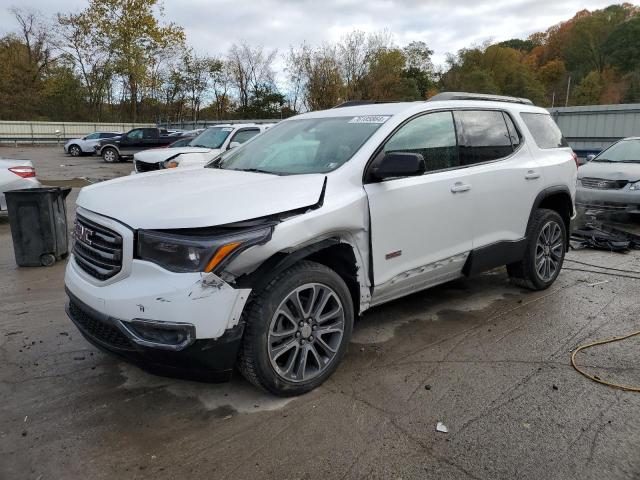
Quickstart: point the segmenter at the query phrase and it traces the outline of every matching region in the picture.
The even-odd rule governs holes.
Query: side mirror
[[[589,162],[593,160],[596,156],[597,155],[592,154],[588,154],[586,158],[586,162]]]
[[[241,143],[234,141],[232,143],[231,141],[227,148],[227,150],[230,150],[237,147],[241,145]]]
[[[426,170],[426,166],[424,158],[421,154],[405,152],[391,152],[384,155],[384,157],[372,166],[371,173],[372,177],[377,180],[383,180],[389,178],[413,176],[422,175]]]

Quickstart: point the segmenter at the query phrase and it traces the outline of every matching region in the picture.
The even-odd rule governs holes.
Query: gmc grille
[[[74,231],[75,242],[73,248],[73,252],[77,265],[90,275],[100,280],[107,280],[122,270],[122,237],[117,233],[77,214]]]
[[[142,173],[145,172],[160,170],[162,168],[161,163],[148,163],[137,160],[135,160],[135,170]]]
[[[584,187],[594,189],[622,189],[627,185],[628,181],[626,180],[613,180],[594,178],[584,178],[580,180]]]

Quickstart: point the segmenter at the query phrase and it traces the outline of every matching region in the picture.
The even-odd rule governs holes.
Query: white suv
[[[371,307],[435,285],[504,265],[515,284],[537,290],[549,287],[559,274],[567,245],[576,184],[576,159],[547,111],[521,99],[446,92],[426,102],[358,105],[303,114],[283,121],[245,145],[225,153],[204,168],[166,170],[141,176],[129,176],[83,188],[77,200],[76,242],[66,272],[69,317],[92,343],[154,371],[215,380],[228,379],[235,364],[252,383],[279,395],[297,395],[320,385],[337,367],[349,343],[355,317]]]
[[[134,154],[134,173],[139,173],[171,168],[203,166],[222,152],[238,147],[247,141],[270,128],[273,124],[240,123],[242,124],[226,124],[209,127],[201,132],[189,142],[188,146],[172,148],[155,148],[142,151]]]

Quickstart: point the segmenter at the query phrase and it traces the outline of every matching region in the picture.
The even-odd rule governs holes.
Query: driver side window
[[[383,148],[384,154],[395,152],[417,153],[422,155],[425,161],[427,172],[459,166],[457,140],[452,112],[446,111],[426,114],[413,119],[399,129],[386,143]]]
[[[142,139],[143,133],[142,129],[136,129],[134,130],[133,130],[127,134],[127,139],[130,140],[137,140]]]

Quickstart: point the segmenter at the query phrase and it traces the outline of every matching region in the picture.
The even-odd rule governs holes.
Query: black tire
[[[78,145],[74,144],[73,144],[68,147],[68,153],[73,157],[78,157],[82,154],[82,150],[81,149]]]
[[[296,396],[312,390],[324,382],[336,369],[347,349],[351,336],[354,318],[352,299],[348,287],[338,274],[324,265],[309,261],[301,261],[278,275],[259,291],[252,292],[252,296],[243,313],[243,319],[246,323],[244,336],[237,363],[238,369],[249,382],[273,394],[280,396]],[[320,367],[316,376],[308,380],[290,381],[277,372],[269,355],[269,332],[276,312],[293,291],[309,284],[317,284],[330,289],[339,299],[344,312],[343,332],[332,358],[324,366]],[[301,347],[296,346],[293,363]],[[304,339],[298,340],[292,340],[304,343]]]
[[[120,161],[120,156],[116,148],[112,147],[107,147],[102,150],[101,155],[103,159],[106,163],[116,163]]]
[[[41,265],[47,267],[53,266],[56,262],[56,257],[52,254],[44,254],[40,256],[41,264]]]
[[[520,287],[532,290],[544,290],[553,284],[562,268],[563,263],[566,250],[567,238],[567,233],[565,224],[561,217],[557,212],[547,209],[538,209],[534,214],[526,232],[527,244],[524,257],[521,261],[507,265],[508,274],[512,283]],[[543,278],[536,267],[536,255],[538,248],[538,241],[542,231],[549,223],[558,225],[561,236],[562,250],[558,249],[557,259],[551,251],[550,254],[557,264],[555,271],[551,274],[549,278]]]

